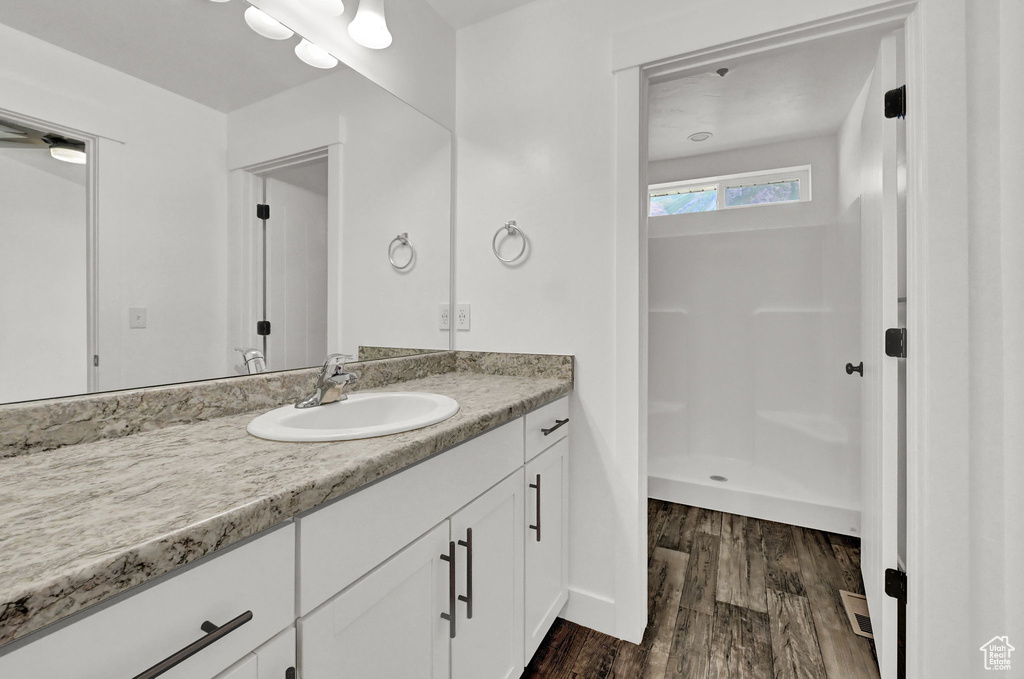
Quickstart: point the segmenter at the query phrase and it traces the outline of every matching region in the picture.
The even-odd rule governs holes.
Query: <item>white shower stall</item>
[[[842,47],[843,62],[823,64],[796,51],[735,67],[729,75],[702,74],[652,88],[649,184],[654,187],[695,180],[690,190],[709,189],[720,178],[808,166],[809,193],[800,200],[725,209],[721,198],[717,209],[649,218],[649,305],[648,488],[650,497],[851,535],[861,535],[861,375],[845,368],[861,363],[861,231],[858,194],[840,186],[850,178],[840,149],[844,125],[858,124],[878,42],[870,34]],[[717,150],[679,154],[693,147],[671,142],[687,114],[727,137]],[[791,112],[791,120],[772,119],[773,108]],[[820,126],[803,124],[804,136],[793,133],[800,121],[815,120]],[[816,92],[825,101],[812,118]]]

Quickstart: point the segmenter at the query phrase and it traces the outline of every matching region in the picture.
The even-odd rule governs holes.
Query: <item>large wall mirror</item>
[[[308,65],[294,53],[300,37],[272,41],[252,31],[244,19],[245,1],[5,0],[0,4],[0,403],[316,366],[330,353],[352,354],[362,360],[450,348],[450,331],[439,328],[439,305],[450,303],[451,239],[451,132],[342,64]]]

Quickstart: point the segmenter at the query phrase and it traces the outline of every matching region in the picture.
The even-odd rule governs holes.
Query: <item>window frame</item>
[[[682,214],[698,214],[718,211],[775,205],[789,205],[812,201],[812,169],[810,165],[803,165],[775,169],[733,174],[648,185],[648,204],[647,209],[649,218],[671,216]],[[799,181],[800,197],[796,200],[780,201],[726,206],[726,191],[731,188],[739,188],[757,184],[783,183],[783,182]],[[661,196],[678,194],[715,189],[717,201],[715,210],[690,213],[678,213],[674,215],[650,215],[651,199]]]

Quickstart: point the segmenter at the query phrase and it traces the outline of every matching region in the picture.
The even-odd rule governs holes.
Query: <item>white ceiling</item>
[[[493,17],[520,6],[528,4],[534,0],[426,0],[451,26],[457,30]]]
[[[325,197],[328,195],[328,160],[324,158],[304,163],[273,170],[263,175],[269,179],[275,179],[307,190]]]
[[[649,156],[652,161],[696,155],[785,140],[823,135],[837,131],[850,110],[873,67],[881,36],[879,31],[867,30],[777,50],[765,55],[757,55],[710,65],[699,73],[652,85],[649,90]],[[688,135],[703,131],[714,133],[712,138],[702,142],[688,141]],[[724,78],[715,72],[723,66],[731,69]]]
[[[63,48],[226,113],[328,73],[302,63],[292,52],[298,40],[274,41],[259,36],[246,26],[242,15],[249,4],[241,0],[220,3],[207,0],[1,0],[0,22]]]

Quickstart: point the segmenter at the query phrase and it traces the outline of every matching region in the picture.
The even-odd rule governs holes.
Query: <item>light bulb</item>
[[[348,32],[355,42],[370,49],[383,49],[392,44],[392,36],[388,30],[385,19],[383,0],[360,0],[358,9],[355,17],[348,26]]]
[[[302,0],[303,3],[311,9],[328,16],[339,16],[343,14],[345,9],[342,0]]]
[[[85,151],[72,145],[56,143],[50,146],[50,155],[55,159],[75,164],[87,164],[87,155]]]
[[[334,67],[338,64],[338,60],[323,49],[303,38],[300,43],[296,45],[294,52],[302,61],[311,66],[323,69],[330,69]]]
[[[290,38],[294,35],[293,31],[289,29],[256,7],[251,6],[244,12],[244,17],[247,24],[256,32],[265,37],[276,40],[285,40]]]

